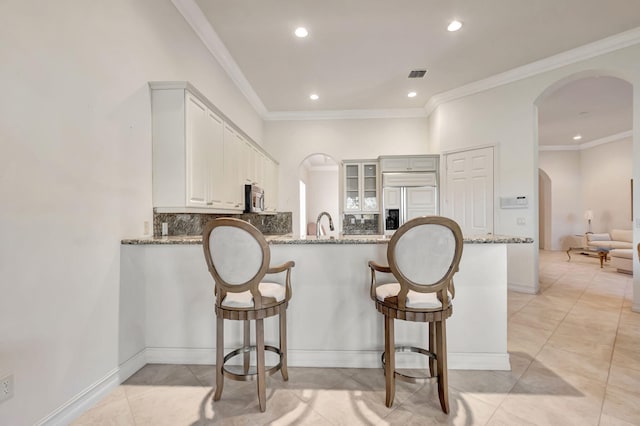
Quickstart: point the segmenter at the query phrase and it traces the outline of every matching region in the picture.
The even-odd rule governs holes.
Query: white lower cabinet
[[[268,200],[272,200],[267,210],[276,212],[277,164],[237,130],[196,90],[187,83],[151,83],[153,159],[153,205],[157,212],[231,212],[236,213],[244,211],[244,184],[255,183],[269,190]]]

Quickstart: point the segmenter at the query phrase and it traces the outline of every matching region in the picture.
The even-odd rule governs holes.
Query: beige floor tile
[[[616,345],[613,352],[612,363],[611,361],[612,366],[617,366],[634,369],[635,370],[640,371],[640,352],[624,348]]]
[[[148,364],[122,384],[128,398],[150,391],[156,386],[201,386],[201,384],[191,371],[186,365],[154,364]]]
[[[618,388],[627,390],[630,392],[640,392],[640,371],[619,366],[612,365],[610,371],[608,383],[617,387]]]
[[[488,420],[487,426],[513,426],[517,425],[520,426],[537,426],[536,423],[531,422],[526,419],[521,418],[508,412],[501,408],[498,408],[489,421]]]
[[[524,372],[528,369],[532,362],[534,358],[524,353],[518,352],[513,352],[509,352],[510,357],[511,373],[516,377],[520,378]]]
[[[636,426],[638,425],[637,421],[636,423],[631,423],[606,414],[602,414],[600,420],[599,426]]]
[[[606,361],[610,360],[612,354],[615,335],[610,335],[606,334],[598,335],[594,333],[590,334],[578,328],[571,326],[563,328],[563,323],[554,333],[546,344],[551,347],[573,353]]]
[[[536,328],[539,328],[547,330],[553,330],[556,328],[566,315],[566,311],[558,310],[553,308],[527,305],[509,318],[509,324],[513,324],[516,323]]]
[[[342,389],[338,390],[308,391],[304,393],[304,398],[306,402],[313,410],[333,424],[340,425],[364,425],[379,424],[391,410],[384,405],[384,400],[379,398],[368,396],[366,391],[355,389],[350,390]]]
[[[470,395],[480,400],[495,406],[498,406],[506,397],[518,380],[518,376],[509,371],[477,371],[451,370],[449,373],[449,386],[459,392],[466,395]]]
[[[552,334],[552,330],[546,330],[532,327],[521,324],[509,322],[508,327],[508,348],[509,352],[520,352],[528,355],[532,357],[536,355]]]
[[[561,376],[538,361],[535,361],[523,376],[500,406],[504,410],[513,415],[524,418],[536,424],[597,425],[606,385],[577,375],[565,373]]]
[[[510,393],[500,407],[508,413],[519,418],[523,418],[532,423],[538,425],[574,425],[578,426],[591,425],[597,425],[600,412],[600,404],[596,404],[585,400],[580,400],[581,397],[577,395],[571,396],[561,396],[555,395]]]
[[[367,392],[367,395],[383,403],[386,398],[386,381],[382,369],[360,369],[350,377],[361,385],[362,389]],[[400,403],[405,401],[424,386],[435,386],[435,384],[414,384],[396,380],[396,387],[394,401]],[[427,372],[407,372],[408,375],[423,376]]]
[[[562,376],[564,372],[581,375],[585,377],[599,382],[606,383],[609,375],[609,361],[576,353],[568,352],[546,345],[536,357],[536,361],[542,364],[547,368]]]
[[[80,418],[70,424],[76,426],[133,426],[136,424],[127,400],[126,398],[121,398],[103,402],[84,413]]]
[[[436,389],[425,387],[406,402],[389,414],[384,420],[388,425],[434,425],[438,424],[461,425],[483,425],[487,423],[495,411],[497,407],[480,400],[468,394],[451,389],[449,397],[450,411],[448,415],[442,412]]]
[[[634,330],[630,330],[620,329],[617,334],[615,344],[618,347],[633,351],[640,353],[640,333]]]
[[[607,387],[605,399],[602,411],[602,414],[607,416],[637,425],[640,421],[640,393],[636,392],[632,392],[611,385]]]
[[[154,386],[152,389],[128,398],[136,425],[152,425],[156,426],[186,424],[201,424],[214,418],[211,402],[212,393],[209,389],[199,386]]]
[[[576,302],[576,299],[570,299],[559,297],[552,296],[545,294],[539,294],[527,305],[531,307],[550,308],[556,309],[565,313],[569,312]]]

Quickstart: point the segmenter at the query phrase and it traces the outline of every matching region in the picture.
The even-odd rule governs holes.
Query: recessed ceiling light
[[[576,134],[578,135],[573,136],[573,140],[577,141],[582,139],[582,136],[580,134]]]
[[[450,22],[447,28],[448,31],[453,32],[457,31],[462,27],[462,23],[460,21],[454,20],[451,22]]]
[[[417,95],[417,93],[413,91],[411,92],[409,92],[407,96],[410,98],[416,97]]]
[[[302,38],[306,37],[308,36],[308,32],[306,28],[302,27],[298,27],[295,31],[294,33],[297,37]]]
[[[314,93],[315,94],[312,94],[309,96],[311,100],[318,100],[319,98],[319,96],[318,95]]]

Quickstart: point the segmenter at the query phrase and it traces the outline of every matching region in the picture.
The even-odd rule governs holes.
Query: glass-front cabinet
[[[344,212],[379,212],[379,202],[378,175],[379,167],[377,161],[345,161],[344,166]]]

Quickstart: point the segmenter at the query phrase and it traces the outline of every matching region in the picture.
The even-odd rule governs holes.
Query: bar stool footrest
[[[226,362],[236,356],[243,355],[248,352],[255,352],[257,348],[253,345],[248,347],[242,347],[234,350],[225,355],[222,370],[224,376],[236,381],[252,381],[257,380],[257,372],[255,366],[250,367],[249,372],[241,374],[227,369]],[[269,345],[265,345],[264,350],[276,353],[279,357],[279,363],[269,369],[265,369],[265,376],[267,377],[272,375],[281,369],[284,355],[279,348]],[[242,364],[237,367],[242,367]]]
[[[432,383],[437,381],[437,376],[414,376],[402,373],[396,370],[394,372],[394,377],[401,381],[409,383]],[[405,353],[409,352],[421,354],[437,362],[437,358],[435,354],[425,349],[412,346],[395,346],[395,353]],[[385,353],[383,352],[381,356],[381,360],[384,372],[385,370]]]

